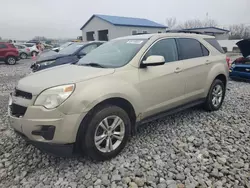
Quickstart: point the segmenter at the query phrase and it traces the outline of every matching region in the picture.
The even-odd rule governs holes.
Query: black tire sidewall
[[[15,65],[16,63],[17,62],[15,57],[13,56],[9,56],[8,58],[7,56],[6,63],[9,65]],[[15,63],[11,64],[9,63],[9,59],[12,58],[15,60]]]
[[[33,55],[37,56],[38,53],[36,51],[32,51],[31,55],[33,56]]]
[[[88,125],[84,125],[82,126],[87,126],[85,133],[84,139],[81,139],[82,152],[86,154],[91,158],[97,161],[110,159],[118,155],[125,146],[128,140],[131,126],[131,123],[129,118],[127,114],[122,108],[115,106],[106,106],[94,113]],[[108,153],[104,153],[98,150],[94,142],[95,131],[100,122],[105,118],[112,115],[116,115],[120,117],[124,122],[125,126],[125,133],[124,138],[122,142],[118,148],[113,151]]]
[[[26,59],[27,58],[27,54],[25,53],[21,53],[20,56],[22,59]],[[25,55],[25,57],[24,58],[21,56]]]
[[[223,82],[221,80],[217,79],[215,80],[214,80],[210,88],[209,93],[207,97],[206,105],[207,105],[208,110],[213,111],[219,110],[224,100],[225,96],[225,86]],[[212,103],[212,94],[213,90],[216,85],[220,85],[222,87],[223,93],[222,99],[220,105],[219,104],[216,108]]]

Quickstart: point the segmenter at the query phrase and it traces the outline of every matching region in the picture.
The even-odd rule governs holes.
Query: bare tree
[[[195,28],[204,27],[216,27],[218,25],[216,21],[212,19],[201,20],[197,19],[192,19],[194,20],[188,20],[182,24],[179,25],[180,28],[185,29]]]
[[[233,25],[229,27],[230,33],[230,34],[229,38],[232,39],[243,39],[250,38],[250,26],[247,27],[246,25],[242,24],[236,24],[234,25]]]
[[[211,19],[207,19],[203,21],[203,26],[206,27],[214,27],[218,26],[218,24],[216,20]]]
[[[34,40],[43,41],[47,40],[47,38],[43,36],[36,36],[32,39]]]
[[[177,21],[175,17],[170,17],[172,18],[167,18],[166,20],[166,24],[169,29],[174,29],[177,23]]]

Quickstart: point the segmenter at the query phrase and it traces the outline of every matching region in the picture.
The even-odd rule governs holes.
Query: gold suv
[[[75,152],[85,154],[96,160],[102,160],[109,159],[117,155],[125,146],[129,136],[135,132],[138,125],[189,107],[202,104],[207,111],[216,111],[221,107],[225,94],[228,75],[228,68],[225,55],[222,49],[214,37],[203,35],[177,33],[179,34],[150,34],[131,36],[115,39],[102,45],[81,59],[77,64],[65,65],[33,73],[19,81],[14,92],[10,95],[9,106],[9,113],[13,128],[26,139],[39,148],[50,153],[68,155]]]

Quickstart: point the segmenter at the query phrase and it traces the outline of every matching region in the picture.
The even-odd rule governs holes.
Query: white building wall
[[[108,39],[112,39],[125,36],[132,35],[132,31],[137,31],[137,33],[143,33],[143,31],[147,31],[147,33],[156,33],[160,32],[165,33],[166,31],[166,29],[164,28],[154,28],[138,27],[121,26],[113,26],[111,29],[109,37],[111,37]]]
[[[108,30],[108,36],[109,40],[119,37],[128,36],[128,35],[132,35],[132,31],[136,29],[137,33],[142,33],[143,31],[147,31],[147,33],[156,33],[160,32],[165,33],[167,29],[163,28],[154,28],[138,27],[120,26],[115,26],[97,17],[95,17],[82,29],[82,33],[83,41],[86,41],[87,38],[86,33],[89,32],[95,32],[94,37],[95,40],[98,40],[98,31],[101,30]]]
[[[223,34],[215,34],[216,39],[219,40],[228,40],[229,38],[229,33],[225,33]]]
[[[113,26],[113,25],[97,17],[95,17],[82,29],[82,33],[83,41],[86,41],[87,37],[86,34],[87,32],[91,32],[93,31],[95,32],[94,37],[95,40],[98,40],[98,31],[101,30],[108,30],[110,31]]]

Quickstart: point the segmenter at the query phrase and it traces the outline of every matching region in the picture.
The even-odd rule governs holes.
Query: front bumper
[[[11,125],[15,130],[21,133],[27,137],[30,141],[58,144],[70,144],[75,142],[78,129],[82,120],[86,113],[74,114],[64,114],[57,108],[49,110],[41,106],[33,106],[34,100],[35,100],[35,96],[32,97],[32,99],[26,99],[15,96],[10,96],[8,111],[9,117]],[[22,93],[23,96],[30,97],[26,94]]]
[[[76,154],[74,151],[74,144],[59,144],[47,143],[34,141],[30,140],[23,134],[15,130],[16,134],[17,134],[23,138],[26,142],[31,144],[36,147],[42,151],[47,153],[51,155],[63,157],[70,157]]]

